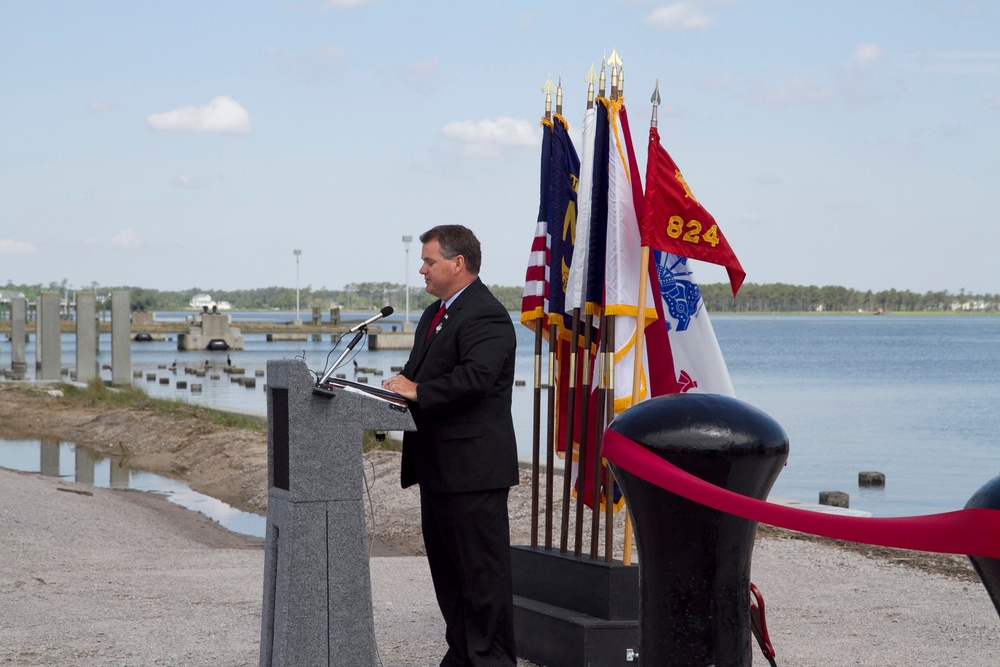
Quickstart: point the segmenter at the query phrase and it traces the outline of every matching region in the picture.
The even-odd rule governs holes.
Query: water
[[[711,317],[739,398],[771,414],[784,428],[790,437],[790,457],[771,494],[816,503],[819,491],[835,490],[850,493],[851,507],[885,517],[958,510],[980,486],[1000,472],[1000,416],[995,408],[1000,402],[1000,318],[988,316],[925,316],[819,315],[769,316],[716,314]],[[252,390],[235,383],[223,372],[217,381],[183,374],[184,365],[225,365],[227,352],[177,351],[175,340],[132,344],[132,367],[143,375],[133,381],[155,396],[266,414],[263,377]],[[245,350],[228,352],[233,362],[251,376],[270,359],[303,358],[309,368],[317,372],[339,355],[347,340],[335,351],[328,335],[321,342],[267,342],[264,335],[245,334]],[[514,412],[520,456],[530,458],[533,384],[533,333],[517,324],[516,378],[525,384],[514,388]],[[359,366],[381,369],[384,375],[369,377],[375,385],[405,363],[406,351],[370,352],[361,344],[353,359]],[[885,489],[858,489],[857,474],[869,470],[886,473]],[[234,320],[291,321],[289,312],[233,313]],[[64,336],[63,365],[71,368],[75,362],[73,335]],[[177,379],[203,384],[201,395],[175,388]],[[101,336],[100,364],[110,364],[110,338]],[[157,320],[182,320],[191,313],[157,313]],[[402,326],[403,313],[396,313],[385,320],[385,327]],[[145,381],[147,372],[171,379],[168,385]],[[345,313],[346,321],[363,319],[369,313]],[[0,359],[9,360],[9,345],[0,343]],[[28,367],[34,369],[33,344],[28,345]],[[177,373],[159,368],[177,361]],[[350,360],[344,370],[353,378]]]
[[[232,532],[260,537],[265,537],[266,517],[236,509],[214,498],[194,491],[186,484],[177,480],[130,468],[121,459],[105,457],[86,448],[55,440],[5,440],[0,447],[0,467],[25,472],[38,473],[100,488],[130,489],[160,494],[177,505],[199,512],[216,521]]]
[[[1000,318],[985,316],[822,316],[717,316],[712,319],[739,397],[768,413],[783,426],[790,438],[790,457],[773,490],[773,495],[815,502],[820,489],[849,492],[852,508],[867,510],[878,516],[900,516],[960,509],[980,486],[1000,472],[1000,420],[996,408],[1000,399]],[[886,473],[885,489],[858,489],[857,473],[868,469]]]

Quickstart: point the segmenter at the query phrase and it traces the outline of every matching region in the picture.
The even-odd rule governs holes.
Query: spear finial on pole
[[[556,114],[562,115],[562,108],[563,104],[562,102],[563,94],[561,82],[561,74],[560,74],[556,91]]]
[[[551,75],[550,75],[540,91],[545,92],[545,120],[551,120],[552,114],[552,93],[556,90],[551,80]]]
[[[584,80],[588,82],[588,88],[587,109],[591,109],[594,107],[595,89],[595,81],[597,81],[597,75],[596,75],[593,62],[590,69]]]
[[[602,65],[599,80],[599,96],[604,98],[606,90],[606,66],[607,62],[606,58],[602,54]]]
[[[650,99],[652,106],[652,112],[650,124],[651,127],[657,127],[658,123],[658,107],[661,102],[661,100],[658,88],[658,80],[657,78],[655,88]]]
[[[612,87],[611,95],[612,99],[616,99],[620,96],[619,83],[619,72],[622,62],[614,47],[612,53],[608,59],[608,63],[611,67],[612,71],[611,75],[612,79],[611,87]]]

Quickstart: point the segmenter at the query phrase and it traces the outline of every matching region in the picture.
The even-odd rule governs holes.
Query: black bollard
[[[644,667],[708,666],[748,667],[752,664],[750,606],[750,568],[757,523],[702,506],[643,480],[611,464],[634,520],[640,572],[639,659]],[[764,500],[788,456],[788,440],[784,431],[771,417],[744,402],[724,396],[701,394],[673,394],[652,399],[627,410],[608,427],[689,473],[733,492]]]
[[[986,557],[969,556],[973,566],[987,590],[996,610],[1000,615],[1000,560]],[[966,509],[978,508],[1000,510],[1000,476],[996,476],[986,483],[975,492],[965,506]]]

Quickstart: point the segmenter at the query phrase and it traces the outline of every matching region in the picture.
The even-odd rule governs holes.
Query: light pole
[[[299,314],[300,305],[299,296],[299,259],[301,255],[301,250],[296,248],[293,252],[296,260],[296,314],[294,324],[297,326],[302,324]]]
[[[413,328],[409,320],[409,303],[410,297],[408,280],[409,278],[408,258],[409,252],[409,245],[412,241],[412,236],[408,235],[405,235],[401,238],[404,244],[405,254],[405,276],[404,280],[405,286],[405,318],[402,329],[404,332],[408,332]]]

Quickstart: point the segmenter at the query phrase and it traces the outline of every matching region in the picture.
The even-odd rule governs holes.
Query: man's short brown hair
[[[472,275],[478,275],[481,264],[481,249],[480,242],[471,230],[461,225],[439,225],[423,233],[419,238],[422,244],[434,240],[438,241],[442,256],[447,259],[453,259],[458,255],[463,255],[465,262],[465,267]]]

